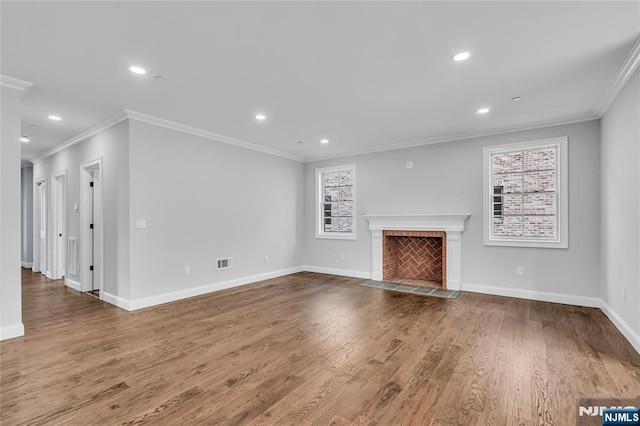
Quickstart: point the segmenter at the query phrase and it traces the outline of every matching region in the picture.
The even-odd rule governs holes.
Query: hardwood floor
[[[129,313],[26,270],[22,271],[25,337],[1,342],[1,424],[211,424],[355,424],[514,425],[519,424],[576,425],[577,399],[583,397],[638,397],[640,393],[640,357],[599,310],[463,292],[456,300],[385,291],[356,285],[362,280],[309,273],[302,273]]]

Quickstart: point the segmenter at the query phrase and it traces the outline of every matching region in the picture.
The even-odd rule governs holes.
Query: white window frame
[[[536,140],[496,146],[487,146],[483,148],[483,213],[484,245],[493,246],[527,247],[542,248],[568,248],[568,137],[557,137],[548,139]],[[492,155],[496,154],[530,150],[543,149],[546,148],[555,148],[557,153],[556,164],[557,220],[557,239],[539,239],[524,237],[497,237],[492,235],[493,203],[493,172]]]
[[[355,164],[342,165],[319,168],[315,169],[316,188],[315,201],[315,218],[316,238],[327,239],[356,240],[357,212],[356,191],[357,193],[356,168]],[[322,209],[323,203],[322,197],[323,191],[322,184],[323,186],[322,174],[333,172],[352,170],[353,175],[353,224],[351,233],[324,232]]]

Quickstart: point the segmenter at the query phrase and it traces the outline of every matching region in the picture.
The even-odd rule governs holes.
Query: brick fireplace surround
[[[382,281],[393,276],[396,266],[392,263],[386,266],[386,274],[383,266],[385,254],[389,256],[395,250],[400,252],[399,245],[408,247],[409,251],[421,252],[420,243],[412,239],[431,239],[429,251],[437,251],[438,243],[432,240],[436,237],[441,240],[441,256],[442,260],[440,286],[445,287],[450,290],[461,290],[462,248],[462,235],[470,215],[466,214],[440,214],[392,215],[363,215],[368,220],[371,233],[372,255],[372,268],[371,279],[375,281]],[[397,271],[407,274],[411,268],[410,260],[405,253],[405,260],[398,260]],[[412,271],[415,276],[426,278],[438,278],[438,275],[430,275],[434,270],[433,265],[429,268],[423,268],[421,272]],[[414,278],[401,278],[401,280],[413,280]],[[395,238],[395,240],[385,241],[389,238]],[[422,250],[427,251],[426,245]],[[424,261],[417,261],[418,265]],[[406,265],[400,266],[406,261]]]
[[[383,281],[433,287],[446,288],[446,233],[441,231],[409,231],[385,230],[382,235],[383,239]]]

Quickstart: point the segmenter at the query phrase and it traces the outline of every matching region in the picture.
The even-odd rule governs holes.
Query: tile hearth
[[[412,294],[438,297],[443,298],[457,298],[461,292],[458,290],[448,290],[440,288],[410,285],[406,284],[402,284],[380,281],[366,281],[358,285],[366,287],[376,288],[380,289]]]

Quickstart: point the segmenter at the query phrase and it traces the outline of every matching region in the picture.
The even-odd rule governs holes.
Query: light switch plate
[[[136,222],[136,228],[139,229],[144,229],[147,227],[146,220],[147,219],[137,219]]]

